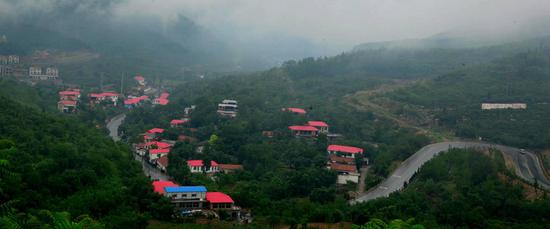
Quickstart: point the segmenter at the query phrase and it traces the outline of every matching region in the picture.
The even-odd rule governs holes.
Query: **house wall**
[[[206,192],[172,192],[168,193],[165,193],[165,196],[171,199],[173,203],[174,202],[183,201],[204,200],[206,197]]]
[[[349,181],[357,183],[359,183],[359,174],[355,173],[351,173],[349,174],[338,174],[337,179],[337,183],[340,184],[346,184],[348,180]]]
[[[528,106],[524,103],[511,103],[507,104],[493,103],[482,103],[481,108],[483,110],[502,109],[526,109],[527,107]]]

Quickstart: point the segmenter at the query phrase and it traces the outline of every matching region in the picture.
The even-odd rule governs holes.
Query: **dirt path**
[[[364,193],[366,184],[365,185],[365,180],[369,167],[367,166],[365,166],[361,168],[360,171],[359,183],[357,187],[357,193],[360,194]]]
[[[424,134],[440,141],[451,140],[455,139],[450,133],[441,133],[427,128],[421,127],[404,119],[390,111],[389,109],[373,102],[371,98],[377,95],[390,92],[407,87],[417,82],[418,81],[395,81],[392,83],[383,85],[372,90],[361,91],[348,95],[344,96],[344,102],[348,105],[360,111],[369,111],[392,121],[401,127],[414,130],[421,134]]]

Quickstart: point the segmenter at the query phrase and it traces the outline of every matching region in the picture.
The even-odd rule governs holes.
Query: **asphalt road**
[[[535,183],[535,178],[541,188],[550,189],[550,180],[544,174],[540,161],[534,153],[526,151],[522,154],[520,149],[501,145],[479,142],[474,142],[460,141],[458,142],[445,142],[437,143],[425,146],[406,160],[386,179],[376,186],[354,200],[351,203],[363,202],[382,197],[387,197],[391,193],[399,190],[403,188],[405,182],[410,180],[413,175],[423,164],[442,152],[444,152],[451,148],[496,148],[513,159],[516,174],[521,178],[531,183]]]
[[[150,178],[154,180],[171,180],[171,177],[163,173],[157,168],[148,163],[148,162],[138,155],[134,153],[134,158],[142,164],[142,169],[146,175]],[[107,123],[107,128],[109,131],[109,136],[115,141],[119,141],[120,137],[118,133],[118,129],[126,117],[125,113],[114,117]]]
[[[118,129],[126,117],[126,115],[125,114],[121,114],[114,117],[107,123],[107,127],[109,131],[109,136],[115,141],[119,141],[120,139],[118,132]]]

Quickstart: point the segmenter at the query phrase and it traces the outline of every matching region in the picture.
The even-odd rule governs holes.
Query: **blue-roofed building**
[[[174,203],[177,208],[193,209],[202,208],[206,199],[206,195],[207,189],[203,186],[178,186],[174,187],[165,187],[164,189],[165,193],[163,194],[167,197],[170,198],[172,203]]]

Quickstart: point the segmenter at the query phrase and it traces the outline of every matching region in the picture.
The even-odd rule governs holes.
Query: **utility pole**
[[[120,94],[122,97],[123,93],[123,91],[124,87],[123,89],[124,75],[124,71],[121,75],[120,90]]]
[[[103,72],[101,72],[100,75],[100,91],[103,92]]]

